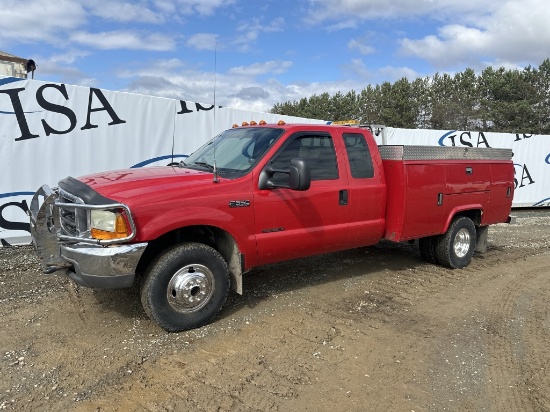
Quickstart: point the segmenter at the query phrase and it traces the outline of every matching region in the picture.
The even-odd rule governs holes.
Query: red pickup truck
[[[378,146],[368,129],[345,126],[284,124],[270,125],[262,123],[228,129],[207,143],[183,161],[168,166],[114,171],[61,180],[57,188],[41,187],[34,196],[30,210],[31,231],[45,274],[63,270],[78,284],[96,288],[129,287],[140,278],[142,304],[147,314],[167,331],[178,331],[198,327],[212,320],[225,302],[230,286],[242,294],[242,274],[256,266],[328,252],[376,244],[382,237],[396,242],[418,240],[421,256],[428,261],[452,268],[461,268],[469,264],[475,250],[482,251],[486,248],[488,225],[509,221],[514,187],[514,172],[511,150],[414,146]]]

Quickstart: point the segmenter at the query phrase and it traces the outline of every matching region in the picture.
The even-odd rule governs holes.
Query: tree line
[[[418,78],[411,82],[405,77],[393,83],[385,82],[379,85],[369,85],[359,92],[352,90],[345,94],[338,92],[331,96],[327,92],[298,100],[275,104],[270,113],[336,121],[354,120],[364,124],[379,124],[395,128],[484,131],[534,134],[550,134],[550,59],[546,59],[539,67],[528,66],[523,70],[487,67],[478,75],[470,68],[453,75],[437,73],[430,77]]]

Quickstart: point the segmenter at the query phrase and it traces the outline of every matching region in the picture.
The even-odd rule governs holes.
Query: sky
[[[472,67],[478,74],[488,66],[520,70],[529,65],[537,66],[550,56],[550,0],[134,0],[0,0],[0,50],[35,61],[38,66],[34,79],[151,95],[256,111],[269,111],[275,104],[307,98],[315,94],[360,91],[369,85],[433,75],[437,72],[453,74]]]

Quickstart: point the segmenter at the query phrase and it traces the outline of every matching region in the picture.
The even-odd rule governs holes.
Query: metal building
[[[36,68],[35,62],[31,59],[27,59],[23,58],[1,51],[0,52],[0,76],[7,76],[23,78],[27,78],[27,75],[30,71],[32,74],[33,79],[34,77],[34,71]]]

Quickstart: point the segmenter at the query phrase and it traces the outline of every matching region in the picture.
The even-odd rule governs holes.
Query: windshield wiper
[[[195,162],[192,164],[205,167],[210,171],[212,172],[214,171],[214,167],[211,165],[205,162]]]

